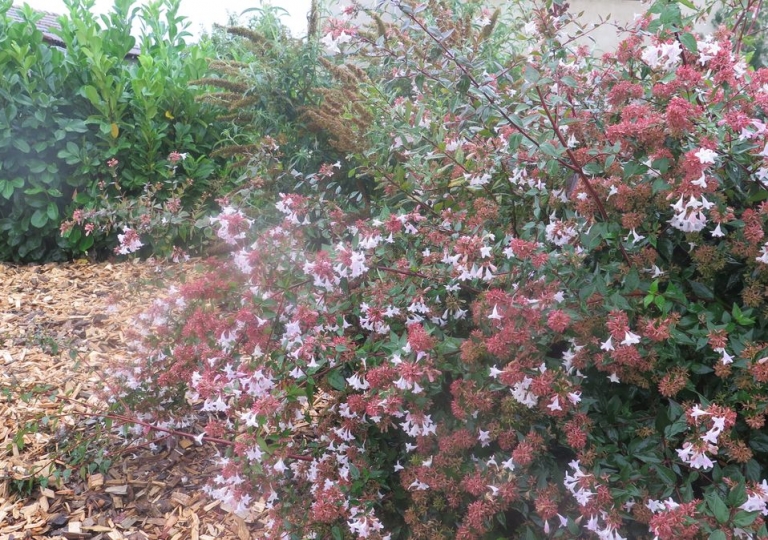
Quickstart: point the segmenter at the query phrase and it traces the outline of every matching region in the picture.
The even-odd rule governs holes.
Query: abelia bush
[[[210,222],[206,216],[211,202],[208,197],[190,197],[190,192],[194,191],[194,179],[181,177],[176,170],[188,160],[194,162],[193,156],[175,151],[169,154],[165,164],[170,177],[147,183],[140,194],[132,196],[124,186],[123,165],[115,158],[107,160],[110,181],[100,180],[94,188],[89,205],[73,210],[72,219],[61,222],[60,231],[63,238],[78,237],[91,238],[91,245],[102,246],[117,243],[109,252],[119,255],[138,253],[145,246],[143,253],[150,253],[155,256],[166,256],[177,262],[189,258],[185,247],[200,247],[195,245],[206,242],[206,232],[210,232]]]
[[[327,192],[340,170],[328,164],[316,174],[292,173],[303,190],[280,195],[270,226],[256,226],[243,201],[232,198],[212,226],[233,251],[201,278],[169,290],[141,319],[135,363],[120,366],[111,399],[124,415],[134,415],[139,436],[173,428],[221,446],[220,471],[207,490],[238,513],[260,512],[265,538],[688,538],[765,538],[768,509],[768,440],[764,428],[768,398],[767,291],[768,70],[752,71],[737,54],[739,29],[719,28],[711,37],[693,34],[677,3],[658,2],[629,29],[617,50],[595,60],[566,33],[571,17],[560,4],[537,5],[520,18],[460,5],[401,3],[390,4],[391,18],[374,18],[375,28],[332,35],[329,54],[367,69],[370,83],[360,89],[360,100],[373,112],[367,150],[346,157],[352,173],[376,182],[376,195],[365,209]],[[357,9],[349,9],[344,28],[353,28]]]

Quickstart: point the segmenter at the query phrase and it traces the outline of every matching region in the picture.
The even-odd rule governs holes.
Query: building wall
[[[597,23],[610,13],[610,24],[603,25],[589,34],[595,41],[595,50],[606,51],[613,51],[622,38],[617,34],[616,26],[625,26],[633,21],[635,16],[643,14],[650,7],[650,3],[637,0],[570,0],[570,12],[576,14],[584,12],[580,19],[584,24]],[[710,34],[714,29],[710,20],[701,21],[694,29],[704,34]],[[689,11],[683,7],[684,12]],[[694,2],[701,5],[701,2]]]
[[[638,0],[570,0],[570,13],[577,14],[583,12],[580,21],[584,24],[598,23],[610,14],[609,23],[601,26],[590,32],[588,37],[581,38],[579,42],[593,47],[596,53],[614,50],[621,39],[617,32],[616,26],[624,26],[633,21],[635,16],[643,14],[650,6],[650,2],[646,2]],[[697,25],[696,31],[706,34],[711,33],[714,29],[711,22],[707,20]],[[338,14],[347,1],[334,1],[330,9],[332,14]],[[509,0],[485,0],[489,7],[510,5]],[[374,7],[380,0],[358,0],[365,6]],[[702,5],[705,0],[693,0],[697,4]]]

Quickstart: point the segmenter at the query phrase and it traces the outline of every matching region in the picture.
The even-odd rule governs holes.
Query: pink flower
[[[682,51],[681,46],[676,42],[671,43],[663,43],[659,45],[647,47],[642,54],[642,59],[652,68],[662,67],[666,72],[679,63]]]
[[[761,255],[755,259],[758,261],[764,264],[768,264],[768,243],[767,243],[762,246],[761,251]]]
[[[625,331],[625,336],[621,344],[624,345],[632,345],[640,343],[640,336],[629,331]]]
[[[549,313],[547,323],[548,327],[554,331],[559,332],[563,332],[569,327],[571,320],[568,314],[561,310],[555,310]]]
[[[699,160],[702,165],[713,164],[715,163],[715,158],[717,157],[717,153],[710,149],[702,148],[694,154]]]
[[[687,440],[681,449],[676,450],[680,459],[684,462],[688,464],[693,468],[707,470],[714,466],[712,460],[708,457],[706,452],[716,453],[718,448],[710,444],[704,445],[700,443],[694,444]]]
[[[547,405],[547,408],[554,412],[555,411],[563,411],[562,407],[559,402],[559,396],[555,395],[556,396],[553,396],[551,401],[549,405]]]
[[[137,232],[130,228],[126,227],[123,234],[118,234],[119,246],[114,251],[119,254],[126,255],[138,251],[143,245]]]
[[[180,153],[176,151],[174,151],[169,154],[168,159],[168,160],[171,164],[175,164],[182,160],[186,159],[186,158],[188,154],[186,153]]]
[[[739,508],[747,512],[751,512],[758,511],[764,513],[766,512],[766,504],[768,501],[768,483],[764,479],[761,484],[757,484],[754,488],[747,490],[748,498]]]
[[[246,231],[248,231],[253,223],[253,220],[247,219],[242,212],[232,207],[225,206],[219,216],[210,218],[211,225],[218,224],[217,236],[230,245],[236,245],[238,240],[244,239]]]

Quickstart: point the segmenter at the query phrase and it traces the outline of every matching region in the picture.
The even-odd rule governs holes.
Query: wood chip
[[[115,495],[127,495],[129,487],[126,483],[122,485],[112,486],[106,487],[104,491],[107,493]]]
[[[96,532],[108,532],[114,529],[111,527],[104,526],[98,525],[94,525],[92,526],[83,526],[83,529],[86,530]]]
[[[250,532],[247,525],[243,519],[236,515],[233,515],[233,520],[234,518],[237,528],[237,535],[240,540],[250,540]]]
[[[194,446],[194,442],[186,438],[182,438],[178,443],[181,448],[186,450],[187,449],[193,446]]]
[[[88,477],[88,488],[92,490],[96,490],[104,485],[104,476],[101,474],[93,474]]]
[[[63,531],[60,535],[69,540],[86,540],[91,539],[92,535],[88,533],[78,533],[67,531]]]
[[[193,500],[191,496],[181,492],[176,491],[172,493],[170,498],[172,502],[179,506],[189,507]]]
[[[208,512],[221,504],[221,501],[213,501],[207,505],[202,509],[206,512]]]

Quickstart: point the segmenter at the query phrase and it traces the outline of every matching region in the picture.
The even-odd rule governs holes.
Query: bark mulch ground
[[[135,317],[169,284],[197,270],[194,261],[180,265],[158,265],[152,262],[92,263],[78,262],[26,266],[0,265],[0,540],[38,539],[145,540],[249,539],[255,523],[226,512],[205,497],[201,489],[215,472],[216,448],[184,440],[156,454],[145,448],[126,450],[116,439],[101,455],[92,439],[104,429],[102,420],[90,415],[100,410],[96,392],[106,360],[128,356],[125,332]]]

